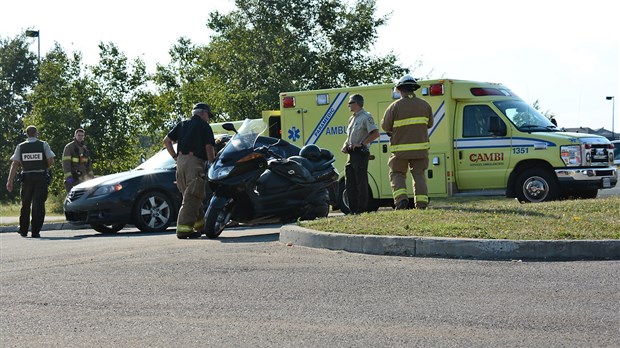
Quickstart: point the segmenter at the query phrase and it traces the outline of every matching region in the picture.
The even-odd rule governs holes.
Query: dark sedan
[[[95,178],[75,186],[66,197],[64,204],[65,215],[68,222],[75,224],[89,224],[97,231],[103,233],[115,233],[121,229],[127,224],[132,224],[142,231],[149,232],[166,230],[176,219],[177,213],[181,205],[182,197],[176,186],[176,163],[166,150],[162,150],[133,170]]]
[[[116,233],[128,224],[133,224],[140,230],[145,232],[164,231],[175,221],[182,202],[182,196],[176,186],[176,162],[164,149],[131,171],[123,172],[95,178],[73,187],[67,196],[64,203],[64,210],[67,221],[73,224],[88,224],[97,231],[103,233]],[[299,147],[286,143],[288,145],[272,148],[282,156],[287,157],[299,154]],[[216,150],[221,149],[231,136],[219,133],[216,137]],[[256,146],[275,144],[278,139],[262,136],[258,136]]]

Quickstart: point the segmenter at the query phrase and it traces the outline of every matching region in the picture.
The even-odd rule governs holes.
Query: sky
[[[371,54],[382,55],[393,52],[401,66],[414,67],[418,61],[423,64],[412,73],[416,77],[461,79],[502,83],[530,104],[538,100],[542,110],[553,113],[561,127],[613,128],[620,133],[620,110],[617,99],[620,95],[620,28],[614,0],[567,1],[535,0],[506,1],[498,0],[477,0],[409,1],[377,0],[377,16],[391,16],[386,25],[378,29],[378,38]],[[40,31],[40,52],[43,57],[57,41],[66,52],[81,51],[85,63],[91,65],[98,63],[98,43],[114,42],[129,59],[140,58],[146,62],[149,71],[154,71],[156,64],[168,64],[169,49],[181,37],[190,38],[194,44],[208,44],[212,34],[206,26],[209,13],[215,10],[225,13],[235,8],[233,0],[215,0],[199,1],[179,0],[167,2],[109,0],[98,5],[78,0],[31,0],[27,2],[7,1],[0,8],[0,38],[12,38],[28,29]],[[37,53],[37,38],[30,38],[32,52]],[[606,100],[606,96],[614,96],[614,100]]]

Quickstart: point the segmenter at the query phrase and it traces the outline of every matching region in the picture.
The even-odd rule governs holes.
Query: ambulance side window
[[[486,137],[494,135],[490,131],[490,120],[492,116],[497,116],[493,110],[488,105],[466,105],[463,110],[463,137]]]

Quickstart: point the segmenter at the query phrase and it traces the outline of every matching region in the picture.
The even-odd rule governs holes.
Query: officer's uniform
[[[363,109],[351,116],[348,123],[346,144],[361,144],[363,145],[348,151],[348,159],[345,168],[345,182],[349,207],[350,211],[355,214],[362,213],[367,210],[368,202],[368,168],[370,152],[370,144],[366,145],[362,144],[372,130],[379,130],[371,114]]]
[[[67,192],[69,192],[73,186],[90,179],[94,178],[92,167],[90,152],[85,145],[81,145],[75,140],[66,145],[64,148],[62,160],[62,166],[65,180],[64,185]]]
[[[177,167],[176,176],[178,189],[183,195],[183,200],[177,220],[177,237],[181,238],[194,236],[194,230],[202,231],[204,224],[203,216],[204,212],[203,200],[205,195],[205,183],[206,179],[205,164],[208,158],[205,148],[207,144],[215,145],[213,132],[209,124],[195,114],[191,119],[178,123],[167,135],[172,141],[177,142]]]
[[[20,193],[22,204],[20,213],[19,230],[19,235],[26,236],[29,228],[31,208],[32,206],[32,224],[31,233],[33,237],[38,237],[44,221],[45,213],[45,203],[47,199],[48,191],[48,187],[51,177],[48,171],[48,160],[55,156],[46,142],[39,140],[35,137],[29,137],[28,140],[18,145],[10,160],[20,162],[22,168],[21,177],[21,188]]]
[[[397,208],[402,208],[407,205],[406,182],[406,172],[410,168],[413,178],[415,208],[426,208],[428,204],[428,190],[425,176],[425,172],[428,167],[428,151],[430,147],[428,129],[432,127],[434,120],[431,106],[425,101],[418,98],[412,92],[391,104],[386,110],[380,126],[387,132],[391,133],[390,144],[391,157],[388,162],[391,185],[393,193],[394,203]]]

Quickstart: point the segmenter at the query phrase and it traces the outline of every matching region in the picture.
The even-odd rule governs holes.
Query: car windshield
[[[521,131],[545,131],[552,132],[559,131],[559,128],[552,123],[549,119],[523,101],[521,100],[505,100],[493,102],[507,118],[508,117],[513,124]]]
[[[163,169],[172,169],[176,168],[176,162],[169,154],[165,148],[134,169],[138,170],[142,170]]]

